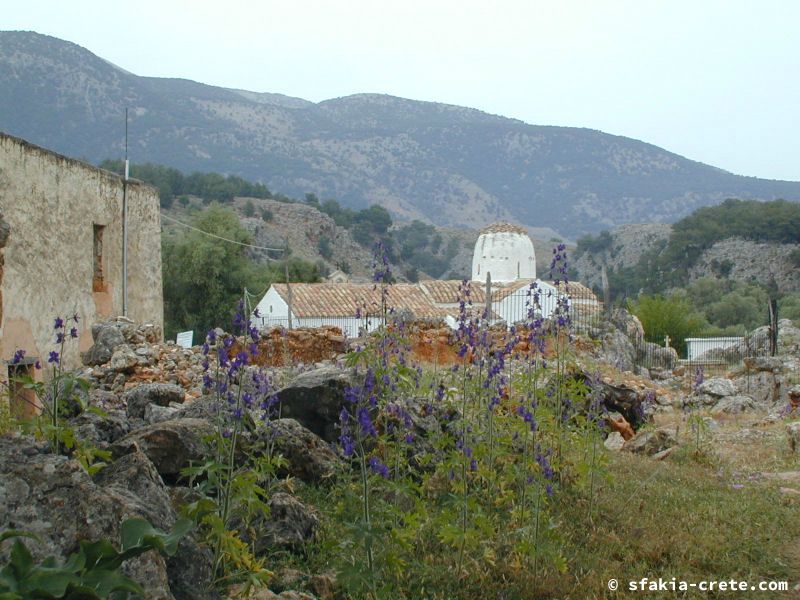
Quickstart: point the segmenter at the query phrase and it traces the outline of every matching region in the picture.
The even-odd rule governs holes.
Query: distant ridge
[[[549,227],[569,237],[635,222],[671,222],[702,206],[719,203],[727,197],[800,200],[800,183],[742,177],[680,156],[649,144],[588,129],[533,125],[467,108],[373,94],[361,94],[314,103],[284,95],[218,88],[187,80],[137,76],[72,43],[31,32],[0,32],[0,129],[55,151],[94,162],[122,155],[124,108],[130,111],[130,155],[134,161],[160,163],[187,171],[218,171],[265,183],[273,190],[300,198],[308,191],[352,207],[381,203],[400,219],[418,218],[439,225],[477,228],[498,220],[508,220],[532,227]]]

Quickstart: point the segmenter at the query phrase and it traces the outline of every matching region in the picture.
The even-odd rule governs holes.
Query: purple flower
[[[376,436],[377,432],[371,419],[369,411],[366,407],[360,407],[357,414],[359,423],[361,427],[362,434],[365,436]]]
[[[445,393],[445,388],[443,384],[439,384],[439,385],[436,392],[436,399],[437,401],[441,401],[444,397]]]
[[[15,365],[20,363],[23,359],[26,353],[27,352],[23,349],[17,349],[12,359],[11,364]]]
[[[358,402],[360,394],[361,389],[356,386],[351,387],[346,387],[344,393],[344,397],[347,402],[354,404]]]
[[[353,456],[355,450],[354,446],[354,442],[351,436],[344,434],[342,434],[339,439],[342,446],[342,450],[345,456],[349,457]]]
[[[56,317],[54,323],[54,329],[59,330],[57,329],[62,329],[64,326],[64,322],[62,318],[60,317]]]
[[[365,392],[369,393],[375,388],[376,382],[376,376],[372,368],[369,368],[366,373],[365,377],[364,388]]]
[[[704,380],[704,372],[702,366],[698,366],[695,373],[694,384],[693,386],[696,391],[699,387],[699,386],[703,384]]]
[[[59,361],[59,353],[56,351],[50,351],[49,354],[48,363],[58,363]]]
[[[384,478],[389,479],[389,470],[387,466],[380,462],[380,460],[376,457],[371,457],[369,460],[369,465],[373,472],[379,475]]]
[[[62,332],[58,332],[57,335],[56,339],[56,343],[59,344],[63,343],[65,340],[65,334]]]
[[[77,338],[78,336],[78,331],[76,327],[72,327],[70,331],[70,337],[73,338]]]

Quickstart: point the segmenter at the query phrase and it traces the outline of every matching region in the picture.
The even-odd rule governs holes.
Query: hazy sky
[[[647,141],[676,153],[740,174],[800,181],[800,2],[794,0],[664,0],[507,1],[371,0],[227,0],[45,1],[5,1],[0,28],[33,30],[74,42],[138,75],[188,78],[208,84],[292,95],[315,101],[369,91],[467,106],[536,124],[586,127]]]

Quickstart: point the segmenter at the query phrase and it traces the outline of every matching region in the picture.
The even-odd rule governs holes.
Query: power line
[[[180,225],[198,232],[210,237],[238,245],[255,249],[276,252],[285,252],[286,248],[275,248],[252,245],[227,238],[205,231],[176,219],[167,215],[162,212],[161,216]],[[270,261],[275,259],[267,257]]]

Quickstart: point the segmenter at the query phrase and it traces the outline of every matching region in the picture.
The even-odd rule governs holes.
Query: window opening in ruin
[[[25,387],[26,380],[34,378],[34,369],[35,359],[26,358],[25,362],[8,366],[9,384],[8,383],[10,413],[13,417],[26,419],[37,415],[37,402],[34,390]]]
[[[101,291],[105,291],[104,273],[103,264],[103,249],[105,225],[93,224],[93,291],[97,292]]]

